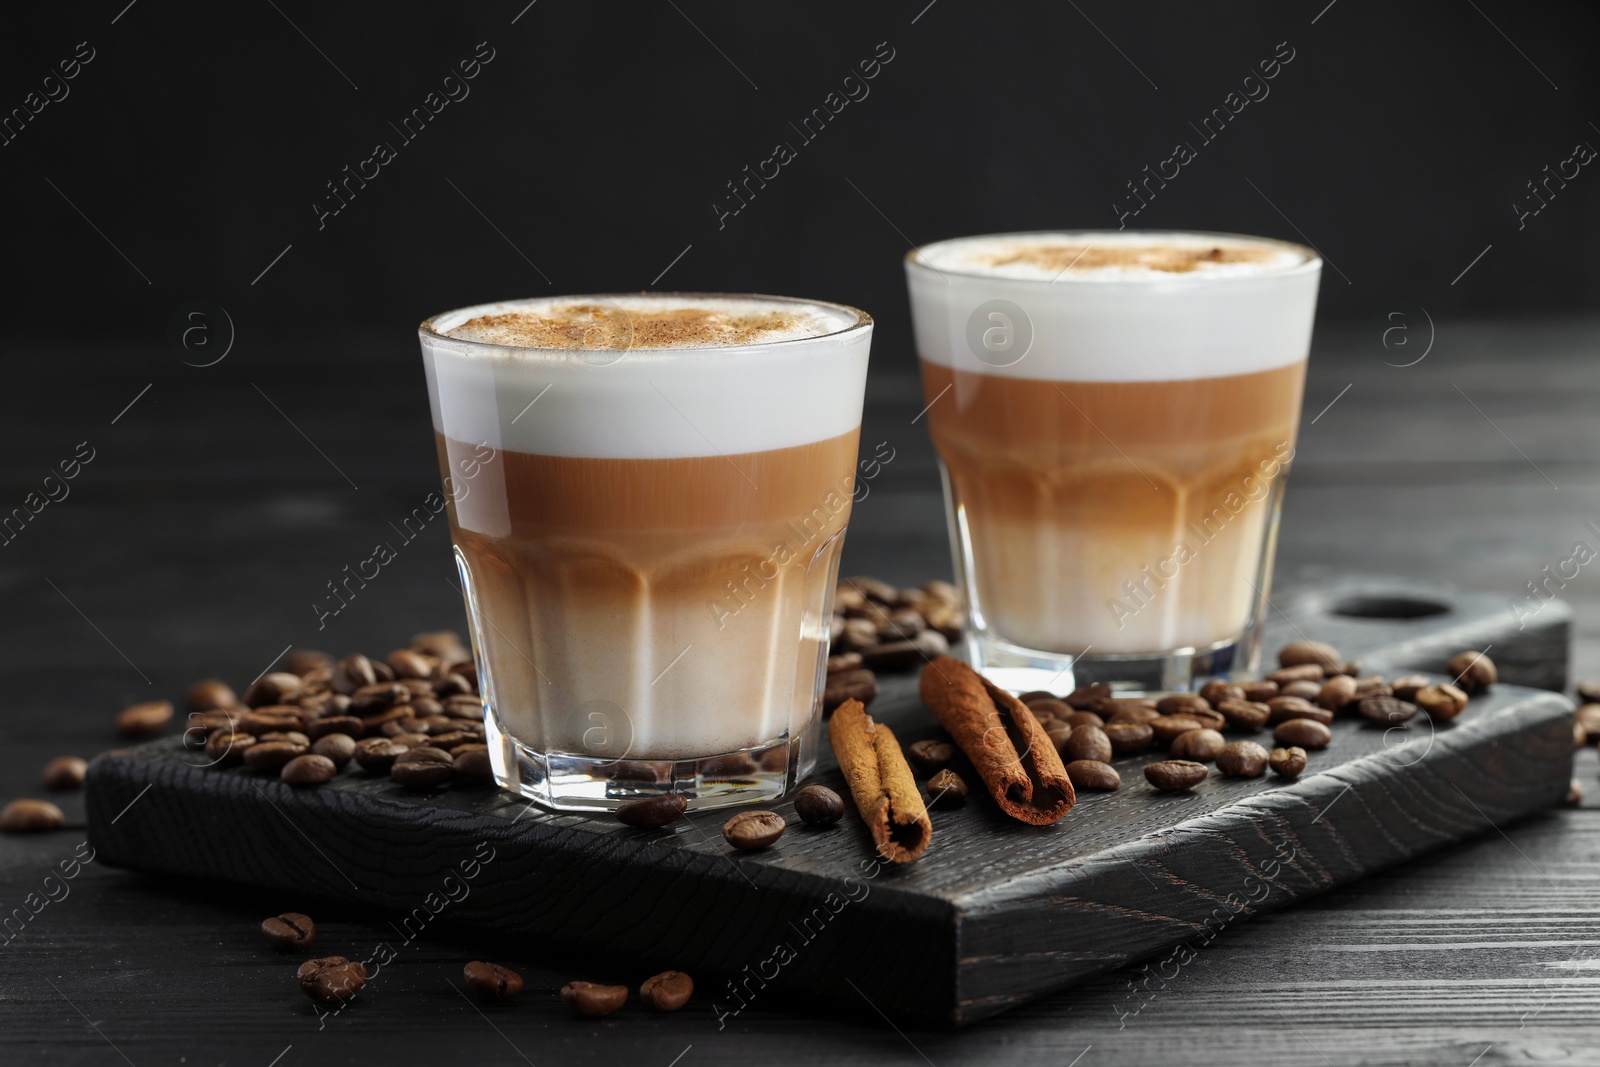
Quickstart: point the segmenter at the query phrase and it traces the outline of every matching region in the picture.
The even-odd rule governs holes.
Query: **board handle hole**
[[[1331,607],[1331,614],[1361,619],[1404,620],[1424,618],[1449,613],[1451,606],[1436,600],[1401,595],[1384,594],[1380,595],[1359,595],[1345,598]]]

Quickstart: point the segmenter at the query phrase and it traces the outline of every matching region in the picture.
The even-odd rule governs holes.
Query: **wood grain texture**
[[[934,813],[935,842],[920,862],[896,869],[875,861],[857,816],[824,832],[800,827],[788,803],[773,806],[795,826],[777,847],[753,854],[733,854],[720,839],[718,813],[691,814],[663,831],[639,831],[602,818],[550,814],[492,788],[447,789],[426,797],[350,769],[328,788],[297,789],[245,769],[219,770],[169,740],[100,758],[92,765],[89,813],[92,841],[106,864],[300,890],[413,914],[426,902],[442,900],[462,864],[491,854],[451,917],[724,977],[705,989],[726,1012],[778,990],[845,999],[858,995],[896,1015],[964,1024],[1216,930],[1238,918],[1304,898],[1554,803],[1566,791],[1571,759],[1571,704],[1553,694],[1502,685],[1448,726],[1425,720],[1389,731],[1341,721],[1332,748],[1315,754],[1301,780],[1212,778],[1189,794],[1155,794],[1137,770],[1156,755],[1119,760],[1124,790],[1085,797],[1074,815],[1051,827],[1025,827],[977,799],[966,810]],[[1395,604],[1401,597],[1373,579],[1279,597],[1281,629],[1342,637],[1345,651],[1379,669],[1425,667],[1481,637],[1506,649],[1559,648],[1555,613],[1544,630],[1514,631],[1482,604],[1438,587],[1411,586],[1404,596],[1449,610],[1400,623],[1369,618],[1326,624],[1327,611],[1358,597]],[[873,712],[908,741],[938,732],[903,676],[888,683]],[[828,759],[815,780],[844,790],[837,764]],[[1386,637],[1411,658],[1390,656]]]

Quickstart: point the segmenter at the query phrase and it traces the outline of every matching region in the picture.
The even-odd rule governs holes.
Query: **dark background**
[[[880,366],[910,359],[900,258],[911,243],[976,232],[1115,225],[1111,202],[1186,139],[1199,155],[1130,225],[1233,231],[1312,241],[1338,269],[1324,272],[1322,320],[1381,320],[1401,300],[1441,317],[1568,313],[1589,307],[1599,284],[1597,202],[1587,168],[1520,232],[1512,201],[1583,139],[1600,146],[1593,51],[1600,12],[1587,5],[1292,3],[1126,5],[905,0],[885,4],[597,3],[308,4],[300,0],[225,5],[144,1],[113,0],[32,10],[4,34],[0,106],[10,110],[82,40],[97,56],[0,154],[7,215],[12,329],[95,338],[96,371],[161,369],[169,316],[190,299],[224,306],[239,331],[233,359],[270,367],[311,330],[354,328],[393,339],[397,372],[412,373],[410,326],[447,307],[526,295],[645,289],[689,246],[659,287],[770,292],[832,299],[865,307],[882,322],[875,349]],[[484,40],[496,58],[408,145],[391,129]],[[895,57],[810,145],[790,129],[886,40]],[[1210,145],[1191,129],[1285,40],[1295,57]],[[713,204],[781,139],[798,145],[798,157],[721,228]],[[384,139],[398,157],[320,229],[313,203]],[[1449,283],[1490,243],[1495,247],[1457,286]]]

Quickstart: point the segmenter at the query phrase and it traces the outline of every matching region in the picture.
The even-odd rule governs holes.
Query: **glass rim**
[[[1071,284],[1105,286],[1208,285],[1284,278],[1320,270],[1324,257],[1310,245],[1273,238],[1220,231],[1186,230],[1129,230],[1085,229],[1081,230],[1036,230],[964,235],[920,244],[906,253],[903,261],[907,267],[931,272],[948,278],[979,279],[1006,285],[1036,285],[1051,286],[1064,279]],[[1281,268],[1248,274],[1208,275],[1202,272],[1174,273],[1169,276],[1087,279],[1069,277],[1065,270],[1052,279],[1019,277],[937,266],[925,259],[925,254],[937,248],[962,242],[995,239],[1051,237],[1055,238],[1082,239],[1104,236],[1128,237],[1147,234],[1153,240],[1162,236],[1215,238],[1293,250],[1304,257],[1301,262]]]
[[[547,347],[509,345],[449,335],[440,325],[445,321],[460,316],[450,329],[480,314],[538,302],[555,301],[576,303],[588,301],[613,306],[627,316],[627,311],[616,304],[617,300],[642,298],[701,299],[712,301],[745,301],[782,304],[831,310],[854,320],[839,329],[805,336],[714,346],[679,346],[652,348],[628,346],[622,353],[649,353],[658,357],[697,358],[838,339],[869,329],[875,324],[870,314],[853,306],[826,300],[763,294],[698,291],[639,291],[627,293],[584,293],[550,297],[524,297],[465,306],[429,316],[418,325],[420,339],[470,351],[474,349],[535,353],[581,359],[585,354],[617,350],[604,348]]]

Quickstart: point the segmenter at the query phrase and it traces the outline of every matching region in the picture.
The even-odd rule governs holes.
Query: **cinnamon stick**
[[[894,734],[885,724],[874,722],[860,701],[848,700],[834,712],[828,727],[830,741],[860,814],[869,829],[879,855],[893,863],[909,863],[922,854],[931,839],[932,826],[914,778]]]
[[[947,656],[932,660],[922,671],[919,686],[921,698],[969,759],[1001,809],[1014,818],[1036,825],[1046,825],[1061,819],[1075,805],[1075,792],[1051,740],[1031,711],[1014,696],[991,683],[966,664]]]

